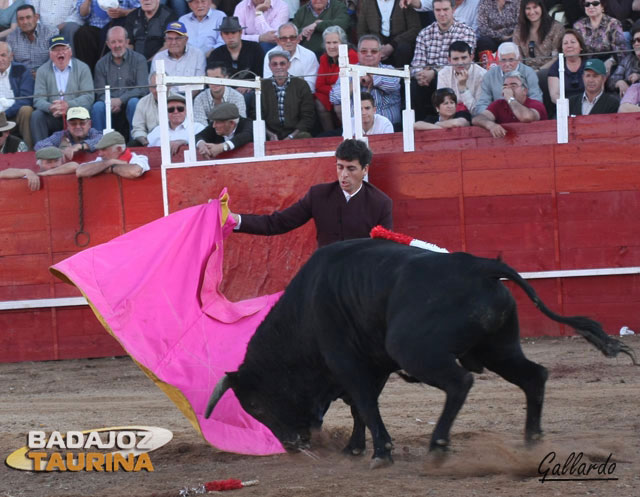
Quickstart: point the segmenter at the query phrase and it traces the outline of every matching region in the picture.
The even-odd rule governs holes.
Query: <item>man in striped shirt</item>
[[[14,61],[24,65],[31,71],[33,78],[38,67],[49,60],[49,40],[59,32],[57,27],[44,24],[39,21],[40,18],[32,5],[27,4],[18,8],[16,12],[16,21],[19,27],[7,36],[7,41],[12,49]]]
[[[453,14],[454,0],[433,0],[433,10],[436,18],[436,22],[423,29],[418,35],[411,71],[415,81],[412,86],[413,107],[416,112],[416,120],[423,119],[426,115],[435,113],[431,103],[431,95],[436,88],[438,69],[448,64],[448,48],[455,41],[464,41],[469,45],[474,53],[476,42],[476,35],[472,28],[463,23],[455,21]]]
[[[375,101],[376,112],[390,120],[392,124],[399,125],[401,121],[401,106],[400,81],[398,77],[367,74],[361,78],[360,85],[362,90],[372,94]],[[363,66],[386,68],[392,69],[393,67],[381,63],[381,43],[378,37],[374,35],[364,35],[359,39],[358,49],[359,64]],[[339,78],[330,91],[330,101],[334,106],[337,116],[341,119],[341,99],[340,80]]]

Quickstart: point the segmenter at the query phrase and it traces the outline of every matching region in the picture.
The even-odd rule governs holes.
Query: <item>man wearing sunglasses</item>
[[[186,106],[184,96],[177,94],[173,94],[167,97],[169,125],[169,135],[171,154],[175,155],[182,146],[187,145],[189,136],[187,128],[184,123],[186,116]],[[161,142],[160,124],[149,133],[148,138],[148,147],[156,146],[160,146]],[[197,134],[204,129],[204,125],[198,122],[193,122],[193,132]]]
[[[308,84],[312,93],[314,93],[319,64],[315,53],[299,44],[300,37],[297,26],[292,23],[286,23],[278,28],[278,46],[268,51],[264,60],[264,65],[263,70],[264,78],[269,78],[273,76],[269,63],[269,54],[275,51],[287,51],[290,55],[290,62],[289,75],[303,78]]]
[[[622,98],[631,85],[640,81],[640,23],[636,23],[631,31],[631,41],[633,52],[626,55],[608,80],[607,85],[610,91],[617,91]]]

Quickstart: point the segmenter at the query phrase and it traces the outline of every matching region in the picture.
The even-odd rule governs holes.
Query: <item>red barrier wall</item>
[[[555,121],[511,126],[507,139],[493,139],[483,129],[471,128],[416,133],[416,152],[403,154],[401,134],[370,137],[374,158],[369,179],[393,197],[395,229],[455,250],[493,257],[498,256],[521,271],[640,266],[638,218],[640,214],[639,116],[630,114],[576,118],[571,121],[569,145],[555,145]],[[30,193],[24,180],[0,180],[0,301],[79,295],[75,289],[52,278],[47,267],[79,250],[73,239],[78,228],[78,183],[74,176],[44,177],[42,190]],[[168,170],[170,207],[174,211],[207,201],[228,186],[233,211],[263,213],[292,204],[313,184],[335,179],[334,158],[318,158]],[[114,355],[123,352],[86,307],[12,311],[0,311],[0,362]],[[285,235],[269,238],[234,233],[226,244],[224,292],[233,300],[281,290],[315,247],[315,229],[310,225]],[[123,180],[107,174],[83,181],[85,230],[93,247],[162,215],[159,149],[139,150],[149,156],[153,169],[138,180]],[[614,334],[623,324],[639,331],[640,278],[636,275],[535,280],[533,285],[546,303],[555,311],[568,314],[587,314],[601,321]],[[544,318],[516,288],[524,336],[569,334],[568,330]],[[267,154],[336,149],[340,138],[268,143]],[[2,166],[26,167],[34,162],[33,152],[4,156]],[[251,146],[232,153],[236,156],[251,155]]]

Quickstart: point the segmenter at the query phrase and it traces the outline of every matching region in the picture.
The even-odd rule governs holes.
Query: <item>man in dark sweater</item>
[[[207,67],[215,62],[224,62],[227,66],[231,68],[230,72],[234,78],[241,79],[249,79],[254,80],[256,75],[262,77],[263,73],[263,68],[264,52],[257,42],[242,40],[242,32],[243,28],[240,24],[237,17],[225,17],[222,21],[218,29],[225,44],[214,49],[210,54],[207,60]],[[246,92],[250,89],[245,89],[237,88],[242,93]]]
[[[240,214],[230,213],[238,225],[233,229],[240,232],[265,235],[273,235],[285,233],[305,224],[308,220],[313,219],[316,225],[318,248],[339,241],[357,238],[367,238],[371,229],[379,224],[388,229],[393,229],[392,211],[392,200],[384,193],[364,180],[373,154],[364,142],[352,138],[342,142],[336,151],[336,159],[338,180],[332,183],[321,184],[312,186],[303,198],[289,208],[266,215]]]
[[[224,152],[232,150],[253,141],[253,121],[246,118],[241,118],[237,106],[232,103],[223,102],[212,109],[208,116],[212,124],[196,135],[196,146],[199,153],[206,159],[212,159]]]
[[[132,11],[125,17],[124,26],[128,34],[127,37],[130,44],[130,48],[143,55],[149,62],[157,52],[163,48],[165,41],[165,30],[168,24],[179,19],[177,14],[168,7],[159,3],[159,0],[141,0],[140,7]]]

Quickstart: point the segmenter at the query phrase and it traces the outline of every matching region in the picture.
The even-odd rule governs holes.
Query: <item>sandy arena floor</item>
[[[433,388],[405,383],[393,375],[380,398],[382,414],[395,445],[393,467],[369,471],[370,448],[363,457],[347,457],[340,452],[351,430],[350,414],[343,402],[335,402],[326,416],[324,430],[315,437],[312,451],[317,459],[304,454],[286,454],[268,457],[251,457],[219,452],[207,444],[159,389],[127,357],[33,363],[0,364],[2,399],[0,403],[0,454],[4,460],[8,454],[25,444],[28,430],[63,431],[138,424],[165,427],[175,434],[170,443],[149,455],[156,471],[140,473],[36,473],[13,470],[4,465],[0,469],[0,497],[82,496],[177,496],[181,488],[212,480],[231,478],[260,481],[258,486],[230,492],[237,497],[325,496],[332,497],[395,496],[570,496],[579,495],[633,497],[640,496],[640,368],[633,367],[627,357],[608,360],[580,338],[548,338],[528,340],[524,345],[527,356],[550,370],[543,415],[544,441],[533,450],[526,450],[522,440],[525,412],[523,392],[491,373],[476,375],[473,389],[452,430],[452,452],[442,464],[430,459],[426,449],[433,425],[442,408],[444,395]],[[610,481],[539,482],[538,465],[551,450],[563,462],[572,451],[584,453],[584,461],[603,461],[609,456],[616,465]],[[640,354],[640,337],[629,337],[624,340]]]

